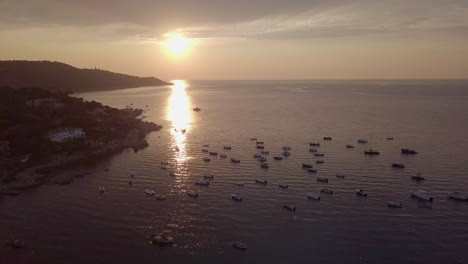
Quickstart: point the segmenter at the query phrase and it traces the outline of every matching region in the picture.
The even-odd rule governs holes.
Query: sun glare
[[[166,46],[170,52],[171,52],[178,55],[183,53],[189,48],[190,44],[190,40],[185,38],[177,37],[175,37],[170,39],[165,42]]]

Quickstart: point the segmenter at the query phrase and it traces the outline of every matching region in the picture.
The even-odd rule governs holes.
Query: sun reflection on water
[[[177,171],[180,171],[184,169],[178,167],[183,164],[188,160],[188,156],[186,150],[186,136],[188,132],[189,134],[191,120],[192,120],[190,108],[190,99],[187,94],[185,90],[187,86],[186,82],[182,80],[173,81],[174,85],[172,87],[172,93],[169,99],[168,110],[167,109],[168,116],[168,120],[172,122],[171,135],[172,135],[174,156],[178,166]]]

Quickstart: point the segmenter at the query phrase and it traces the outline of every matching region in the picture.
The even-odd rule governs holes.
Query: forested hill
[[[0,86],[19,87],[39,87],[55,91],[65,91],[78,92],[102,90],[108,90],[149,86],[159,86],[171,84],[154,77],[139,77],[123,74],[110,72],[105,70],[97,69],[80,69],[60,62],[42,61],[0,61]]]

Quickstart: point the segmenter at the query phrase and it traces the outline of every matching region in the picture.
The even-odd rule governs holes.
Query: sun
[[[166,41],[165,44],[169,51],[177,55],[184,54],[182,53],[186,52],[190,45],[190,40],[185,38],[178,37],[174,37]]]

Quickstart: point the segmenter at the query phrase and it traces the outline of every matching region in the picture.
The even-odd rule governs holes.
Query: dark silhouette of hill
[[[49,90],[79,92],[101,90],[108,90],[149,86],[158,86],[171,84],[154,77],[139,77],[106,71],[99,69],[80,69],[60,62],[42,61],[0,61],[0,86],[7,86],[16,88],[23,87],[41,87]]]

